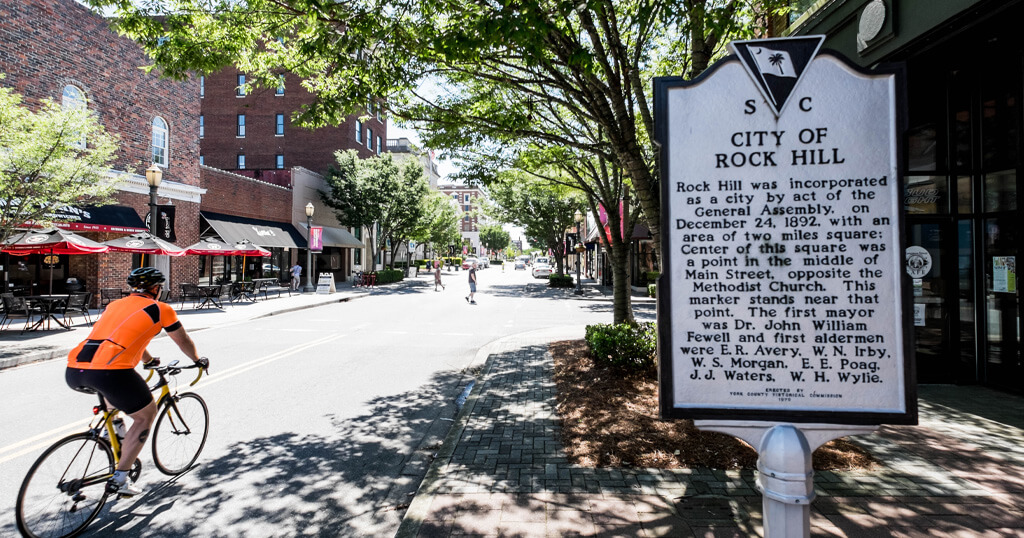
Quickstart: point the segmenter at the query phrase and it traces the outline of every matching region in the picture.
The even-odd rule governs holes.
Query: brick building
[[[438,185],[438,190],[451,198],[456,205],[460,220],[460,231],[465,249],[462,253],[475,254],[482,253],[479,234],[479,217],[473,212],[478,209],[485,194],[480,188],[457,185]]]
[[[339,150],[356,149],[363,158],[385,152],[386,135],[386,121],[378,107],[364,122],[351,115],[339,126],[311,130],[293,125],[290,117],[313,97],[302,87],[298,78],[290,74],[283,75],[283,84],[277,88],[245,89],[246,75],[232,67],[200,78],[201,112],[198,130],[201,140],[201,160],[203,165],[251,176],[269,174],[268,180],[274,182],[272,170],[283,170],[298,166],[323,175],[335,161],[334,153]]]
[[[115,206],[85,212],[92,220],[62,225],[100,242],[137,230],[144,230],[149,201],[149,187],[143,173],[154,161],[164,173],[157,203],[174,207],[176,243],[186,245],[198,240],[200,188],[199,175],[199,89],[198,81],[176,82],[143,72],[139,67],[153,63],[135,43],[110,31],[108,21],[72,0],[37,0],[0,3],[0,71],[7,76],[0,83],[23,95],[27,106],[34,107],[43,99],[86,106],[97,115],[106,130],[119,138],[119,148],[110,174],[118,180]],[[123,288],[125,275],[142,260],[126,252],[97,255],[61,256],[53,269],[53,282],[62,284],[69,275],[81,278],[92,293],[105,287]],[[3,282],[39,291],[50,279],[50,266],[44,267],[40,256],[30,256],[16,264],[4,259]],[[179,282],[192,282],[197,277],[198,259],[188,256],[170,260],[157,258],[157,265],[168,271],[174,290]]]

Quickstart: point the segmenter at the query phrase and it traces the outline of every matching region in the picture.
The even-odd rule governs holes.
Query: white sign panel
[[[833,55],[808,53],[763,39],[717,65],[692,84],[673,80],[656,82],[663,177],[663,247],[668,293],[662,294],[659,315],[663,415],[693,418],[753,418],[860,423],[916,421],[916,409],[907,394],[908,379],[901,297],[902,260],[897,167],[896,76],[892,73],[870,74],[858,71]]]

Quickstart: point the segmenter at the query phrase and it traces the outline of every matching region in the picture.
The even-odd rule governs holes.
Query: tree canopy
[[[9,88],[0,87],[0,243],[6,241],[15,230],[27,223],[48,224],[54,210],[64,206],[106,202],[115,185],[108,174],[116,146],[114,137],[106,133],[95,117],[84,107],[65,107],[45,99],[36,112],[23,105],[21,96]]]
[[[380,226],[380,237],[370,237],[371,253],[386,239],[391,241],[391,265],[399,243],[411,238],[420,222],[424,211],[424,200],[430,190],[421,165],[415,161],[409,160],[399,165],[395,163],[390,153],[361,160],[355,150],[336,152],[337,165],[330,168],[325,179],[331,191],[321,195],[323,202],[334,210],[338,222],[347,226],[371,227],[375,223]]]
[[[362,113],[370,104],[382,99],[392,114],[428,129],[440,126],[445,136],[425,135],[426,144],[439,149],[470,147],[483,136],[519,139],[577,148],[613,163],[630,179],[656,243],[660,242],[660,210],[650,89],[652,76],[695,76],[703,71],[731,37],[746,37],[765,25],[752,22],[787,2],[779,0],[527,0],[512,2],[425,0],[366,0],[358,2],[323,2],[319,0],[164,0],[156,3],[127,0],[85,0],[96,7],[116,7],[117,27],[143,45],[167,76],[181,77],[237,65],[256,86],[275,87],[284,70],[298,75],[315,98],[296,119],[309,125],[340,124],[349,113]],[[544,106],[558,106],[574,131],[588,136],[563,137],[565,125],[531,121]]]
[[[487,250],[494,251],[500,251],[505,249],[510,243],[510,237],[508,232],[499,225],[493,224],[489,224],[480,228],[479,232],[480,242]]]

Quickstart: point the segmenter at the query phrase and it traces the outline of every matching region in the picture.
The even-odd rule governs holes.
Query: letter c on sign
[[[811,104],[812,98],[810,97],[805,97],[800,99],[799,106],[802,111],[808,111],[812,110]]]

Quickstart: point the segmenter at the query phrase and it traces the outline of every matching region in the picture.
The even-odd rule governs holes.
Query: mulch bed
[[[558,391],[557,411],[561,420],[561,439],[570,462],[585,467],[628,467],[669,469],[705,467],[717,469],[756,469],[757,454],[751,446],[736,438],[721,433],[700,431],[688,420],[659,420],[657,371],[629,372],[597,365],[591,356],[584,340],[554,342],[548,347],[554,359],[555,379]],[[837,439],[822,446],[813,453],[814,470],[849,470],[878,468],[878,461],[858,446],[844,439]]]

